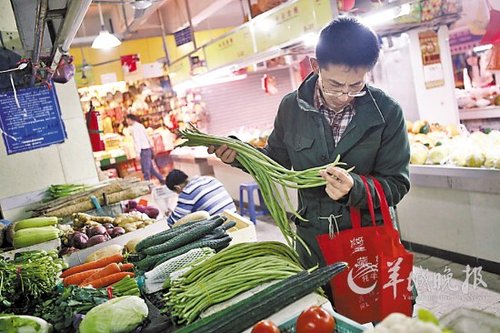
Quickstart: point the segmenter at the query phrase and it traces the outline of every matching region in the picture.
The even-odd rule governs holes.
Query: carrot
[[[134,264],[130,263],[125,263],[127,264],[122,264],[120,265],[121,271],[128,271],[133,270],[134,266]]]
[[[111,263],[105,267],[100,269],[96,272],[90,276],[86,278],[83,282],[81,282],[80,286],[84,286],[88,284],[90,282],[109,275],[121,272],[120,266],[116,263]]]
[[[124,258],[122,254],[117,254],[87,263],[72,267],[66,270],[61,274],[61,279],[71,275],[92,269],[101,268],[106,266],[111,263],[117,263],[122,262]]]
[[[63,279],[63,282],[64,286],[73,285],[78,285],[84,281],[87,278],[95,273],[101,269],[91,269],[93,270],[89,270],[81,272],[68,276],[67,277]]]
[[[92,281],[89,283],[92,287],[97,288],[107,287],[108,286],[119,281],[127,276],[134,277],[134,273],[128,272],[119,272],[121,273],[117,273],[106,276],[96,280]]]

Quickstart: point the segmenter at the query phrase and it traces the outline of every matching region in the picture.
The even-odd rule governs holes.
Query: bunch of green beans
[[[228,265],[236,263],[243,259],[253,258],[266,256],[270,254],[281,257],[293,264],[300,266],[300,262],[296,252],[284,244],[276,241],[265,241],[267,242],[245,243],[239,243],[223,250],[217,254],[211,257],[199,265],[195,266],[188,272],[181,277],[187,282],[185,283],[192,283],[208,275],[218,271],[219,269]]]
[[[251,146],[238,140],[226,137],[219,137],[206,134],[201,132],[192,126],[187,129],[180,132],[181,137],[187,140],[179,146],[220,146],[224,144],[237,152],[236,159],[249,173],[255,180],[258,184],[265,202],[270,214],[282,233],[289,246],[293,247],[296,239],[308,250],[308,247],[295,233],[291,228],[288,220],[287,211],[288,210],[299,219],[305,221],[296,211],[292,204],[287,192],[287,188],[301,189],[325,186],[327,182],[320,176],[319,171],[324,169],[330,165],[335,166],[345,166],[345,163],[340,162],[340,156],[331,164],[299,171],[287,169],[263,153]],[[352,171],[351,167],[348,171]]]
[[[165,311],[174,317],[180,323],[191,323],[205,310],[214,305],[230,299],[241,293],[249,290],[269,281],[282,280],[295,274],[303,270],[300,266],[280,256],[269,254],[266,256],[255,257],[244,259],[240,259],[236,262],[222,267],[216,271],[210,273],[195,281],[188,281],[184,279],[174,280],[170,289],[166,296],[166,307]]]

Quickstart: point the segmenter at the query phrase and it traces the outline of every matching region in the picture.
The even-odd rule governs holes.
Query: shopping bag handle
[[[390,213],[389,207],[385,193],[383,188],[380,182],[375,177],[371,176],[370,177],[374,184],[376,194],[379,200],[380,205],[380,209],[383,217],[384,223],[387,226],[393,227],[391,214]]]
[[[367,198],[367,203],[371,218],[372,224],[374,226],[376,226],[376,222],[374,208],[373,200],[368,182],[366,178],[366,176],[360,176],[362,180],[364,185]],[[354,229],[361,228],[361,214],[359,208],[351,207],[350,209],[351,221],[353,230]]]
[[[382,216],[383,220],[383,224],[388,227],[393,227],[392,221],[392,217],[390,213],[389,206],[385,194],[384,190],[380,182],[373,176],[368,177],[373,181],[376,195],[379,200],[380,205],[380,209]],[[369,212],[371,217],[372,225],[376,226],[376,220],[375,216],[373,199],[368,181],[366,176],[361,176],[364,185],[367,198],[367,203]],[[354,229],[361,228],[361,214],[359,208],[350,207],[350,211],[352,227]]]

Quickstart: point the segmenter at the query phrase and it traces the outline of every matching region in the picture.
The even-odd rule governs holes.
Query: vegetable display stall
[[[205,216],[201,217],[148,236],[127,247],[124,253],[122,247],[109,247],[90,254],[81,264],[67,267],[55,252],[31,251],[18,253],[14,259],[0,259],[0,309],[5,315],[0,315],[0,331],[17,332],[18,327],[31,326],[30,332],[79,332],[83,333],[172,332],[184,333],[195,332],[236,333],[253,331],[258,333],[262,326],[285,332],[309,333],[308,327],[315,326],[314,331],[337,332],[363,332],[364,327],[331,311],[324,311],[302,302],[311,295],[323,294],[320,287],[328,283],[330,279],[348,267],[342,262],[305,271],[291,245],[299,240],[287,220],[285,206],[293,210],[285,188],[304,188],[324,185],[324,181],[317,173],[324,166],[302,171],[286,170],[254,149],[236,140],[223,140],[192,130],[182,134],[189,139],[185,145],[230,144],[241,152],[239,160],[262,187],[267,206],[288,243],[270,242],[254,242],[231,244],[233,227],[237,224],[224,216]],[[82,215],[75,211],[76,224],[81,223],[87,237],[103,236],[116,228],[108,218]],[[15,232],[37,228],[54,228],[55,221],[39,219],[20,223]],[[389,317],[374,332],[381,331],[395,321],[405,322],[413,328],[421,324],[410,319]],[[424,326],[437,332],[444,332],[437,321],[428,315]],[[255,324],[273,317],[274,323]],[[300,307],[292,315],[289,307]],[[286,191],[276,197],[278,188]],[[342,165],[337,158],[336,165]]]

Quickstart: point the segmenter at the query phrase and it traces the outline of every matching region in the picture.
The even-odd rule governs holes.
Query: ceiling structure
[[[166,34],[172,34],[181,29],[189,26],[189,17],[186,4],[188,4],[192,23],[195,31],[232,27],[240,25],[244,22],[245,15],[248,11],[248,0],[153,0],[151,6],[144,10],[136,10],[129,0],[94,0],[87,13],[74,41],[72,46],[83,46],[90,45],[100,30],[99,15],[97,3],[101,3],[106,28],[111,31],[122,40],[127,40],[157,36],[161,36],[160,14],[163,21]]]

